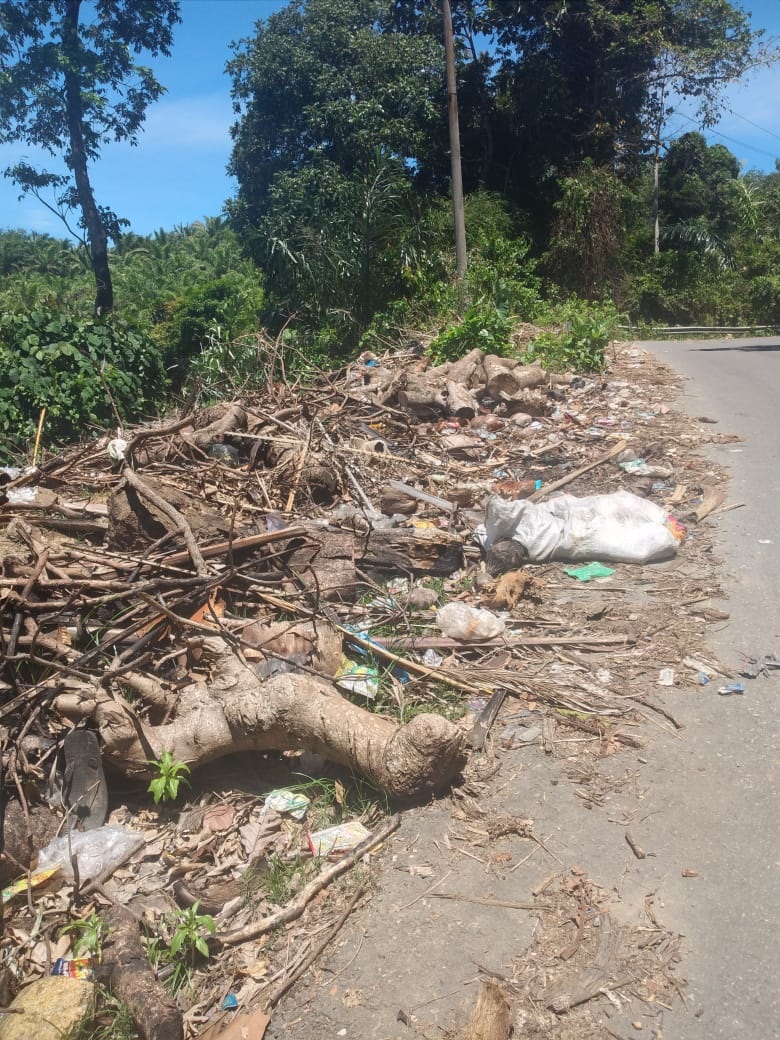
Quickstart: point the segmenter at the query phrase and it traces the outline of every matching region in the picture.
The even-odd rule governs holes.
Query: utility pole
[[[445,51],[451,161],[451,182],[456,254],[456,276],[459,283],[464,281],[467,270],[467,262],[464,203],[463,194],[456,78],[452,20],[450,0],[442,0]]]

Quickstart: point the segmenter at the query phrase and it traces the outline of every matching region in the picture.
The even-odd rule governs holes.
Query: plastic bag
[[[489,640],[503,635],[505,628],[504,621],[489,611],[479,608],[472,607],[460,602],[451,602],[440,608],[436,616],[437,623],[447,638],[475,641],[475,640]]]
[[[685,529],[658,505],[624,490],[609,494],[579,498],[564,494],[545,502],[535,503],[526,500],[506,501],[497,496],[492,496],[487,505],[484,544],[486,549],[499,540],[510,538],[524,546],[531,562],[604,560],[634,563],[654,562],[674,557]]]
[[[73,831],[69,834],[53,839],[38,855],[38,869],[43,870],[59,865],[63,877],[72,880],[71,853],[77,860],[80,882],[95,879],[106,871],[115,869],[146,843],[144,836],[121,827],[105,825],[90,831],[82,832]]]

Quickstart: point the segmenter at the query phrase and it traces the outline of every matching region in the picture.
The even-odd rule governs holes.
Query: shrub
[[[558,320],[563,322],[563,326],[559,332],[545,332],[535,339],[525,357],[525,361],[539,361],[551,369],[570,369],[583,372],[602,371],[606,365],[606,349],[613,336],[618,315],[610,304],[595,305],[572,299],[559,310]]]
[[[751,312],[757,324],[780,325],[780,277],[766,275],[757,277],[750,282],[749,289],[749,296],[751,307]]]
[[[260,324],[260,315],[265,303],[265,295],[258,276],[242,272],[231,272],[221,277],[199,282],[176,299],[167,301],[160,305],[156,316],[158,320],[152,334],[162,350],[166,365],[174,369],[173,380],[178,385],[184,382],[192,361],[215,337],[223,341],[229,341],[256,331]]]
[[[3,313],[0,317],[0,369],[4,376],[0,389],[0,450],[18,452],[35,431],[41,409],[46,408],[46,434],[49,441],[76,438],[86,425],[117,425],[116,408],[123,423],[137,419],[157,402],[165,389],[165,379],[159,351],[148,337],[114,315],[101,320],[77,318],[64,313],[36,311]]]
[[[428,349],[430,357],[437,363],[458,359],[477,346],[486,353],[504,355],[508,352],[512,322],[506,315],[492,307],[484,301],[480,302],[468,310],[460,322],[448,328],[433,340]]]

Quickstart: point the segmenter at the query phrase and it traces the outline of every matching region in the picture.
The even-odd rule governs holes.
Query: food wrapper
[[[336,685],[349,692],[358,694],[369,699],[374,699],[378,692],[378,669],[365,665],[360,665],[342,656],[341,663],[335,677]]]
[[[303,794],[286,789],[275,789],[267,794],[264,804],[266,808],[281,813],[287,813],[297,820],[303,820],[311,800]]]
[[[2,890],[2,899],[3,903],[7,903],[17,895],[24,893],[30,888],[35,888],[44,884],[61,869],[58,865],[51,868],[35,872],[29,878],[25,877],[21,878]]]
[[[353,821],[308,834],[308,840],[313,855],[320,857],[351,850],[370,835],[370,831],[358,821]]]

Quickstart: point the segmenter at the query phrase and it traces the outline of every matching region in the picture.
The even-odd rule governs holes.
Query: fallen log
[[[446,788],[465,764],[464,735],[458,727],[438,715],[420,714],[401,727],[348,701],[331,686],[308,675],[281,674],[263,682],[249,666],[241,661],[221,638],[204,638],[204,648],[214,661],[211,682],[194,682],[179,691],[174,719],[157,727],[142,721],[121,694],[121,687],[130,687],[139,698],[158,705],[166,702],[163,686],[156,689],[148,676],[125,675],[107,691],[97,682],[56,698],[55,705],[62,715],[77,719],[90,718],[97,726],[102,740],[104,763],[127,776],[138,779],[150,779],[156,774],[152,761],[168,750],[174,759],[195,768],[226,755],[242,751],[295,750],[304,748],[357,771],[394,798],[408,799]]]
[[[478,411],[478,404],[473,394],[468,388],[457,382],[448,379],[445,386],[446,392],[447,407],[450,414],[460,419],[469,419],[474,418]]]
[[[103,945],[102,962],[98,970],[100,980],[126,1005],[143,1040],[182,1040],[184,1034],[182,1013],[156,978],[143,949],[137,922],[127,910],[115,905],[103,913],[104,922],[108,925],[108,935]]]

